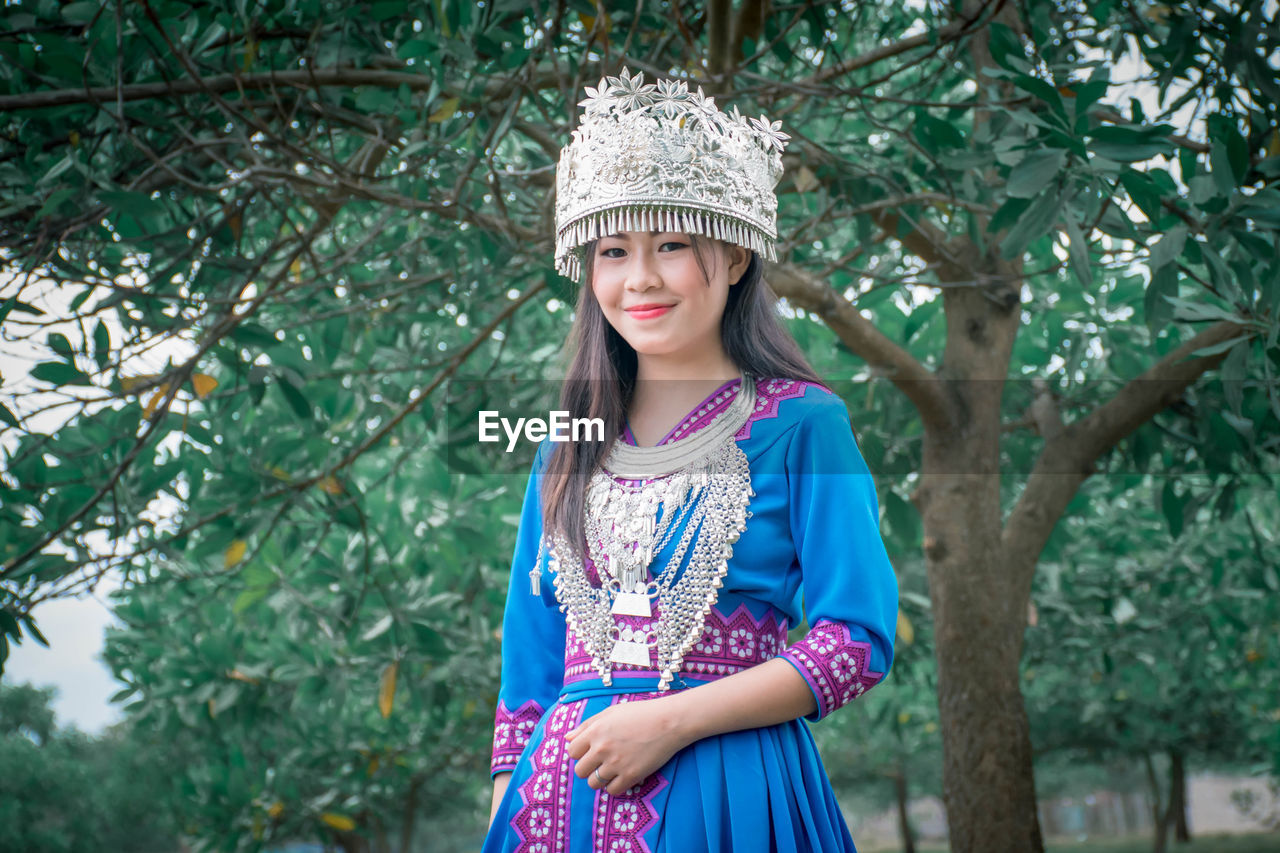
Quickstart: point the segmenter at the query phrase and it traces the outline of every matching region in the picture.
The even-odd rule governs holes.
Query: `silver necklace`
[[[588,554],[601,575],[602,586],[596,588],[587,579],[584,562],[558,533],[551,537],[549,567],[554,574],[555,593],[570,627],[582,642],[606,686],[610,684],[613,663],[650,666],[650,647],[655,648],[660,679],[658,690],[665,692],[686,655],[702,634],[706,615],[715,602],[733,549],[751,513],[745,509],[753,493],[746,457],[733,438],[755,410],[755,380],[744,373],[738,395],[727,410],[691,437],[655,447],[638,447],[615,441],[605,461],[593,474],[587,488],[584,517]],[[660,576],[646,580],[653,557],[669,544],[677,529],[684,530]],[[618,627],[618,615],[652,621]],[[656,598],[660,613],[653,621],[652,602]],[[687,552],[690,560],[683,573],[678,573]]]

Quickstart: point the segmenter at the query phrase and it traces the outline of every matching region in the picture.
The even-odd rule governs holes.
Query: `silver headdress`
[[[663,230],[696,233],[743,246],[775,261],[777,199],[774,190],[783,172],[781,155],[790,136],[780,131],[781,121],[741,117],[736,106],[725,114],[702,91],[690,92],[685,81],[663,80],[643,85],[643,72],[632,77],[625,67],[618,77],[604,77],[597,88],[586,87],[585,113],[569,144],[561,150],[556,179],[556,269],[576,282],[581,276],[582,247],[589,241],[621,231]]]

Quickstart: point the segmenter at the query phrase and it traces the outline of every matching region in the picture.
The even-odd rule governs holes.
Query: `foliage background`
[[[0,292],[4,347],[33,361],[1,385],[0,658],[18,640],[38,641],[37,605],[110,582],[120,585],[108,655],[133,727],[173,771],[172,826],[212,849],[251,849],[288,839],[321,838],[350,850],[408,848],[425,819],[482,811],[505,582],[524,472],[454,451],[449,388],[501,408],[539,405],[554,388],[574,290],[550,268],[551,179],[582,88],[621,66],[692,78],[725,103],[780,119],[793,138],[780,191],[780,262],[767,276],[787,301],[788,324],[824,376],[841,383],[865,455],[878,473],[887,539],[906,594],[894,678],[819,733],[835,780],[890,801],[894,780],[946,795],[944,733],[973,734],[942,712],[933,625],[937,531],[920,497],[942,400],[922,378],[943,380],[993,427],[996,529],[1042,495],[1046,463],[1094,474],[1043,512],[1025,593],[989,587],[1010,625],[971,642],[1014,660],[1036,750],[1145,758],[1179,752],[1191,761],[1278,770],[1274,456],[1280,447],[1277,336],[1280,142],[1274,11],[1259,3],[1044,2],[642,4],[605,10],[587,2],[156,2],[124,3],[8,2],[0,27],[0,237],[8,278]],[[1154,106],[1112,76],[1124,58],[1160,96]],[[1092,428],[1092,456],[1059,439]],[[957,801],[952,825],[980,826]]]

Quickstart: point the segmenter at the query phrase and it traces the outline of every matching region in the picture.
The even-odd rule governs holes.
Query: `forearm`
[[[491,825],[495,815],[512,776],[511,771],[497,773],[493,778],[493,791],[490,820]]]
[[[817,708],[813,693],[805,679],[786,660],[775,658],[713,682],[677,692],[665,700],[671,721],[688,743],[710,736],[745,729],[763,727],[788,721],[815,712]]]

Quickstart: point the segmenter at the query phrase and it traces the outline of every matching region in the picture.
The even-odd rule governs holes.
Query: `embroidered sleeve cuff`
[[[883,678],[883,674],[869,670],[871,647],[867,642],[855,641],[844,624],[828,620],[818,620],[805,637],[785,649],[780,656],[788,660],[806,680],[817,702],[817,711],[805,717],[815,722],[860,695]]]
[[[543,715],[544,711],[537,702],[530,700],[520,705],[513,711],[507,708],[504,702],[500,701],[496,709],[491,767],[491,776],[501,772],[513,770],[531,735]]]

